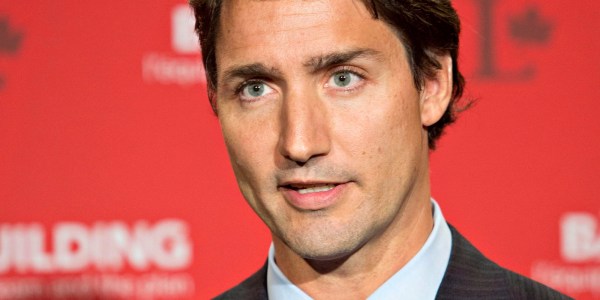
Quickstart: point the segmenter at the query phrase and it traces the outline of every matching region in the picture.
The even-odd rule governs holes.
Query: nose
[[[281,133],[278,144],[279,151],[284,158],[301,166],[313,158],[326,155],[330,151],[331,145],[328,113],[326,105],[317,94],[301,93],[290,91],[283,101],[280,119]]]

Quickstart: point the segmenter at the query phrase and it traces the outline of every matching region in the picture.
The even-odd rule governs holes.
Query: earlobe
[[[422,91],[421,92],[421,121],[423,126],[430,126],[436,123],[444,114],[448,106],[452,96],[452,90],[453,86],[452,79],[452,59],[449,54],[437,57],[441,67],[441,68],[435,71],[435,75],[430,78],[425,78]]]

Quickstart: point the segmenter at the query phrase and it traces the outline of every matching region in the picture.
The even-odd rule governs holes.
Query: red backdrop
[[[248,276],[264,262],[270,241],[268,231],[241,198],[229,165],[218,124],[206,100],[203,71],[192,31],[192,16],[182,0],[153,2],[123,1],[98,2],[65,0],[61,1],[0,1],[0,299],[102,298],[107,299],[202,299],[212,297]],[[580,299],[600,298],[600,206],[594,191],[600,180],[600,121],[600,64],[597,59],[600,48],[600,1],[487,0],[454,1],[463,22],[461,65],[468,81],[466,97],[477,100],[476,105],[451,127],[432,156],[432,191],[450,221],[493,260]]]

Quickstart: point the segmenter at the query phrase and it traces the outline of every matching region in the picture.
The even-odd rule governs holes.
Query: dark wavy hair
[[[469,106],[459,107],[457,103],[463,92],[465,81],[458,68],[458,53],[460,26],[459,18],[450,0],[360,0],[367,8],[373,17],[386,23],[394,29],[405,48],[415,85],[418,90],[422,89],[425,78],[432,77],[441,66],[437,59],[438,56],[449,54],[452,59],[452,96],[447,109],[439,121],[432,125],[427,127],[429,148],[434,150],[436,142],[442,134],[445,127],[454,122],[458,112]],[[216,112],[214,97],[217,81],[215,47],[216,38],[219,30],[219,20],[222,0],[189,0],[196,18],[195,29],[199,36],[207,80],[207,86],[209,99],[213,108]]]

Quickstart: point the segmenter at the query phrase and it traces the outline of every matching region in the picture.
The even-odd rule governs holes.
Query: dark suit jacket
[[[435,299],[571,299],[546,286],[501,267],[485,257],[454,228],[450,226],[453,241],[449,263]],[[267,274],[267,263],[260,270],[240,284],[214,299],[268,299],[266,282]],[[397,297],[401,299],[401,293]]]

